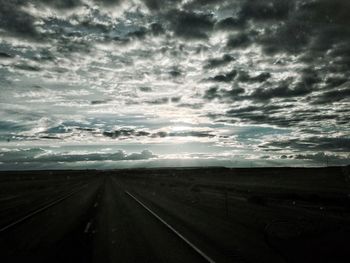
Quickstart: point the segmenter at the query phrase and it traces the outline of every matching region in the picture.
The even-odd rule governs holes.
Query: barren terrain
[[[249,169],[203,168],[109,170],[1,172],[0,177],[0,244],[2,262],[16,262],[27,260],[38,262],[312,262],[349,262],[350,252],[347,247],[350,241],[350,189],[348,179],[348,168],[340,167],[323,168],[271,168]]]

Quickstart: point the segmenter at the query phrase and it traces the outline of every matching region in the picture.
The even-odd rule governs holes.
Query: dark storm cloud
[[[310,94],[316,90],[315,85],[322,81],[316,72],[308,69],[301,71],[299,80],[295,82],[293,77],[289,77],[278,82],[270,82],[269,79],[273,76],[268,72],[264,72],[252,77],[246,71],[240,71],[235,79],[237,83],[241,82],[242,83],[255,84],[251,90],[250,94],[245,94],[244,90],[240,88],[234,88],[229,91],[213,87],[206,91],[203,97],[206,99],[212,99],[217,98],[225,100],[231,100],[235,101],[244,100],[264,102],[274,99],[285,99],[303,96]],[[209,79],[210,81],[225,82],[230,82],[234,77],[229,78],[229,76],[222,74]],[[255,85],[261,83],[263,84],[260,87]],[[334,96],[335,101],[338,96]],[[328,93],[325,93],[325,98]]]
[[[167,134],[167,136],[172,137],[190,137],[207,138],[212,138],[216,136],[210,133],[211,132],[201,131],[186,131],[184,132],[171,132]]]
[[[108,6],[117,5],[125,1],[126,0],[95,0],[96,3],[101,3]]]
[[[171,10],[166,17],[170,22],[170,26],[175,35],[182,38],[189,39],[208,39],[208,34],[212,31],[215,21],[211,14],[203,13],[196,13],[187,11]]]
[[[315,136],[313,137],[304,138],[298,139],[291,139],[280,141],[274,141],[263,145],[262,148],[276,147],[282,149],[290,148],[295,149],[302,151],[322,151],[345,152],[350,152],[350,138],[344,137],[321,137]]]
[[[242,121],[253,124],[267,124],[282,127],[300,127],[303,122],[307,121],[307,117],[300,114],[285,114],[285,112],[288,108],[290,113],[293,113],[293,104],[278,104],[274,105],[268,104],[257,104],[257,105],[238,108],[234,108],[230,110],[228,110],[224,116],[232,119]]]
[[[322,94],[318,96],[317,96],[315,101],[312,102],[315,104],[327,104],[345,100],[350,100],[350,87],[348,87],[346,88],[333,90],[325,92]]]
[[[162,2],[166,2],[167,1],[155,0],[142,0],[142,2],[144,2],[147,7],[152,10],[159,10],[162,6]]]
[[[252,124],[259,124],[257,125],[266,124],[273,125],[275,126],[288,128],[298,126],[303,119],[299,118],[292,118],[284,116],[277,116],[267,115],[266,113],[262,113],[260,111],[256,112],[233,114],[229,114],[230,117],[236,117],[238,120],[246,122]]]
[[[105,104],[111,101],[109,100],[93,100],[89,103],[91,103],[91,105],[98,105]]]
[[[271,76],[271,74],[267,72],[261,73],[254,77],[249,76],[249,74],[245,72],[240,72],[238,77],[235,79],[239,82],[248,83],[260,83],[265,82],[265,84],[259,87],[254,87],[253,91],[249,94],[244,95],[245,91],[243,88],[237,87],[237,85],[230,90],[220,89],[217,87],[213,87],[207,90],[204,95],[203,98],[211,100],[215,98],[226,100],[230,100],[237,101],[242,100],[263,101],[267,101],[276,98],[290,98],[302,96],[309,94],[313,91],[312,87],[305,85],[304,82],[293,84],[293,78],[288,78],[279,82],[274,84],[267,81]],[[232,76],[228,74],[226,75],[218,75],[213,78],[210,78],[211,81],[224,82],[229,82],[233,80]]]
[[[171,102],[176,103],[180,102],[181,100],[181,96],[177,97],[173,97],[171,98]]]
[[[139,38],[141,39],[145,37],[148,31],[146,27],[140,27],[136,29],[135,30],[128,33],[126,35],[127,39],[128,37],[131,38]]]
[[[66,9],[75,8],[84,5],[84,2],[81,0],[34,0],[35,2],[39,2],[52,7],[59,9]],[[97,4],[100,4],[108,6],[111,6],[118,5],[124,1],[125,0],[95,0],[93,1]]]
[[[180,77],[182,74],[181,70],[176,67],[172,67],[174,68],[168,72],[169,75],[174,78]]]
[[[172,9],[177,6],[176,5],[181,3],[183,1],[181,0],[141,0],[146,7],[151,11],[155,13],[157,13],[165,11],[169,9]]]
[[[207,131],[188,131],[168,132],[164,131],[152,132],[142,130],[138,130],[130,128],[122,128],[122,129],[111,131],[107,131],[103,132],[103,135],[110,138],[116,139],[120,138],[123,139],[139,137],[159,138],[172,137],[190,137],[209,138],[216,137],[211,132]]]
[[[207,90],[206,90],[204,95],[203,98],[208,100],[212,100],[216,98],[222,98],[221,93],[219,93],[219,88],[217,87],[212,87]]]
[[[36,6],[42,5],[51,7],[60,10],[72,9],[78,7],[85,5],[81,0],[33,0],[29,1],[21,0],[15,0],[11,1],[5,0],[0,0],[0,28],[4,29],[7,34],[19,37],[28,38],[37,40],[47,36],[38,30],[36,23],[40,21],[34,15],[29,13],[24,10],[24,7],[26,7],[30,4],[34,4]],[[123,1],[121,0],[95,0],[95,3],[100,3],[110,5],[116,5]]]
[[[27,13],[20,8],[22,6],[27,2],[23,0],[15,0],[11,1],[5,0],[0,0],[0,28],[4,29],[8,34],[21,37],[31,38],[35,38],[39,36],[39,34],[34,24],[35,20],[32,16]]]
[[[207,69],[214,68],[226,65],[235,60],[235,58],[228,54],[224,54],[222,57],[218,58],[214,58],[208,59],[205,66],[203,67]]]
[[[113,138],[126,137],[131,137],[135,136],[136,137],[145,136],[149,136],[152,134],[146,131],[138,131],[134,129],[128,128],[124,128],[122,129],[111,131],[107,131],[103,132],[103,135],[107,137]]]
[[[246,91],[244,89],[239,87],[235,87],[229,90],[221,89],[220,89],[217,87],[212,87],[205,91],[203,98],[207,100],[219,99],[224,100],[233,100],[231,101],[239,100],[242,98],[238,96],[242,94]]]
[[[297,53],[304,51],[306,56],[312,59],[318,54],[332,48],[334,44],[344,42],[349,43],[349,27],[350,21],[349,17],[344,10],[348,10],[350,6],[350,2],[346,0],[337,0],[333,1],[325,0],[320,0],[316,1],[308,1],[302,2],[296,1],[298,7],[288,14],[288,18],[285,19],[285,23],[276,29],[267,30],[261,42],[264,46],[264,50],[268,53],[283,52]]]
[[[110,34],[114,30],[112,25],[102,25],[100,26],[104,29],[102,33],[103,33],[104,38],[107,42],[111,40],[116,42],[119,44],[127,44],[132,42],[132,40],[143,40],[147,37],[158,36],[166,33],[166,31],[162,24],[154,22],[149,24],[145,26],[133,26],[130,28],[128,28],[128,32],[124,33],[120,35],[112,36]]]
[[[165,33],[165,30],[163,26],[159,23],[153,22],[155,23],[151,23],[150,26],[150,31],[151,31],[153,35],[157,36],[162,34]]]
[[[301,71],[301,78],[300,82],[304,85],[310,87],[321,82],[322,82],[322,78],[321,78],[319,73],[315,70],[311,68],[306,68]]]
[[[306,109],[304,110],[296,108],[292,103],[286,104],[275,103],[275,105],[264,103],[263,105],[260,100],[258,104],[245,107],[234,108],[226,112],[224,116],[230,118],[226,121],[239,121],[254,124],[266,124],[289,128],[299,128],[301,133],[306,134],[315,134],[315,129],[319,130],[323,124],[326,125],[330,123],[336,123],[340,125],[349,124],[350,118],[344,113],[329,113],[329,111],[321,108],[317,109]],[[223,116],[214,116],[211,118],[217,118]],[[240,98],[239,96],[236,100],[237,102]]]
[[[270,54],[274,54],[279,52],[298,53],[305,51],[309,42],[310,38],[310,33],[308,29],[310,26],[305,24],[303,21],[299,21],[295,21],[287,22],[287,24],[276,29],[266,29],[265,34],[260,37],[259,41],[262,46],[265,53]]]
[[[217,75],[208,79],[209,81],[218,82],[230,82],[234,80],[237,74],[237,71],[235,70],[231,70],[230,72]]]
[[[334,45],[335,47],[327,53],[329,53],[329,60],[333,62],[332,63],[329,67],[333,72],[341,71],[345,73],[349,72],[350,64],[350,44],[349,46],[350,40],[349,38],[336,45]],[[349,28],[348,26],[349,30],[348,32],[344,32],[344,34],[348,35],[350,39],[350,36],[350,26]]]
[[[237,81],[242,82],[254,83],[257,82],[264,82],[270,78],[271,77],[271,73],[267,72],[260,73],[260,74],[254,77],[251,77],[248,73],[244,71],[240,71],[238,76]]]
[[[150,87],[139,87],[139,90],[143,92],[151,92],[152,90],[152,88]]]
[[[243,4],[239,13],[240,20],[245,20],[254,19],[259,21],[272,20],[282,20],[286,19],[294,6],[295,1],[285,0],[245,0]]]
[[[281,82],[277,87],[273,88],[272,89],[270,84],[265,85],[254,90],[249,97],[251,99],[261,101],[268,100],[276,98],[288,98],[302,96],[306,95],[312,92],[312,89],[303,84],[299,84],[295,87],[291,87],[291,79],[287,79],[282,81]]]
[[[209,5],[213,5],[225,3],[225,1],[221,0],[189,0],[191,1],[187,1],[184,6],[186,8],[197,8],[203,6],[207,7]]]
[[[41,2],[47,5],[52,6],[58,8],[67,9],[76,7],[82,4],[83,3],[79,0],[42,0],[38,1]]]
[[[13,56],[9,54],[4,52],[0,52],[0,59],[4,58],[3,59],[13,58]]]
[[[229,17],[218,21],[215,25],[215,29],[222,30],[228,30],[226,31],[242,29],[246,26],[246,21],[243,19],[231,17]]]
[[[73,53],[90,53],[92,48],[92,42],[82,38],[74,38],[76,37],[70,38],[65,38],[67,37],[63,38],[59,38],[57,41],[57,50],[59,53],[67,55]]]
[[[254,36],[253,32],[252,34],[244,32],[241,32],[235,35],[231,35],[228,39],[226,45],[227,48],[245,48],[251,45],[254,41]]]
[[[226,98],[225,99],[229,98],[233,100],[237,99],[238,101],[238,95],[240,95],[244,93],[246,91],[242,88],[240,87],[237,87],[233,88],[229,90],[224,90],[222,93],[222,97]]]
[[[33,72],[41,71],[41,69],[39,67],[23,63],[24,64],[16,64],[15,63],[14,68],[21,70],[28,71],[35,71]]]
[[[339,86],[347,82],[348,80],[349,82],[349,79],[345,77],[330,77],[326,79],[326,87],[329,88],[334,88]]]

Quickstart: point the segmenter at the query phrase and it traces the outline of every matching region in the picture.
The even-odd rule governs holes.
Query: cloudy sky
[[[350,1],[344,0],[130,0],[0,0],[0,169],[93,168],[141,167],[162,166],[283,166],[345,165],[350,163],[350,15]]]

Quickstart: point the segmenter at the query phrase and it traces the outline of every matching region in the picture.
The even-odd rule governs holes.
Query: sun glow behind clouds
[[[191,127],[185,126],[173,126],[168,128],[170,129],[168,130],[175,132],[190,130],[191,130]]]

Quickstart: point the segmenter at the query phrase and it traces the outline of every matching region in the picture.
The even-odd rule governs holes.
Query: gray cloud
[[[152,131],[154,132],[149,131],[132,129],[133,128],[122,128],[122,129],[111,131],[107,131],[103,132],[103,136],[109,137],[115,139],[119,138],[124,139],[136,137],[162,138],[167,137],[192,137],[207,138],[211,138],[215,137],[215,135],[208,131],[178,131],[174,132],[162,131]]]
[[[126,0],[95,0],[96,3],[101,3],[108,6],[118,5]]]
[[[16,64],[15,63],[14,68],[21,70],[28,71],[40,71],[41,69],[37,66],[35,66],[23,63],[24,64]]]
[[[237,80],[240,82],[248,82],[252,83],[257,82],[264,82],[270,78],[271,77],[271,73],[267,72],[260,73],[260,74],[254,77],[249,76],[249,74],[248,73],[244,71],[240,71]]]
[[[239,18],[229,17],[218,21],[215,25],[215,29],[222,30],[226,30],[228,31],[238,29],[243,29],[246,25],[246,20]]]
[[[336,42],[349,41],[348,26],[350,21],[343,11],[349,8],[349,2],[345,0],[337,0],[333,1],[321,0],[313,1],[299,2],[296,9],[289,16],[285,24],[276,30],[271,32],[263,38],[262,43],[264,45],[265,51],[270,52],[286,51],[293,53],[297,53],[303,50],[310,54],[306,55],[311,58],[318,52],[323,52],[328,49]]]
[[[26,1],[20,0],[10,1],[4,0],[0,0],[0,28],[6,30],[8,34],[16,36],[24,37],[29,38],[36,38],[39,34],[34,24],[35,20],[32,16],[25,12],[20,9],[20,6],[24,5]]]
[[[222,57],[218,58],[214,58],[208,59],[205,66],[203,67],[207,69],[214,68],[222,66],[224,66],[235,60],[232,56],[228,54],[224,54]]]
[[[151,134],[150,132],[144,131],[137,131],[134,129],[128,128],[124,128],[122,129],[111,131],[107,131],[103,132],[103,135],[107,137],[113,138],[126,137],[137,136],[135,137],[144,136],[150,136]]]
[[[214,76],[214,77],[208,79],[209,81],[220,82],[232,82],[235,78],[237,74],[237,71],[235,70],[231,70],[230,72]]]
[[[264,87],[260,87],[254,90],[250,96],[248,97],[252,99],[260,101],[269,100],[275,98],[286,98],[302,96],[306,95],[312,92],[312,89],[302,83],[302,84],[298,85],[295,87],[291,88],[291,79],[287,79],[279,83],[278,87],[272,88],[269,87],[272,86],[268,84]]]
[[[244,89],[239,87],[235,87],[229,90],[221,89],[220,89],[217,87],[212,87],[207,90],[206,90],[204,95],[203,98],[209,100],[217,99],[226,100],[241,100],[242,98],[243,97],[239,95],[242,95],[245,91]]]
[[[210,14],[204,13],[197,13],[186,11],[173,10],[167,14],[167,18],[171,22],[170,26],[176,36],[186,39],[207,39],[209,34],[212,30],[215,23],[214,17]]]
[[[76,7],[82,5],[82,2],[79,0],[41,0],[38,2],[41,2],[47,5],[62,9],[67,9]]]
[[[236,119],[253,124],[267,124],[282,127],[300,127],[304,122],[311,121],[309,116],[314,116],[314,112],[312,115],[298,114],[293,112],[293,104],[286,104],[282,105],[276,104],[277,105],[265,104],[255,104],[257,105],[232,109],[226,112],[225,116],[227,117]],[[284,112],[288,110],[288,114]],[[326,118],[324,116],[324,121]]]
[[[7,58],[12,58],[14,57],[9,54],[4,52],[0,52],[0,59],[2,58],[9,59]]]
[[[339,86],[347,82],[348,80],[349,82],[349,79],[345,77],[330,77],[326,79],[326,82],[327,88],[334,88]]]
[[[245,48],[249,46],[253,43],[254,43],[254,34],[252,34],[244,32],[240,32],[240,33],[233,35],[230,36],[227,41],[226,46],[226,47],[231,48]]]
[[[350,163],[350,160],[347,160],[346,158],[338,156],[339,155],[330,154],[326,154],[323,152],[318,152],[314,154],[299,154],[291,157],[298,160],[310,160],[323,165],[341,165],[347,162]]]
[[[139,87],[139,90],[143,92],[151,92],[152,90],[152,88],[150,87]]]
[[[287,18],[289,14],[292,10],[295,4],[295,1],[283,0],[247,0],[242,2],[243,4],[239,13],[240,20],[246,20],[253,19],[258,21],[275,20],[283,20]]]
[[[315,104],[325,104],[332,103],[340,101],[349,101],[350,99],[350,89],[349,87],[345,87],[347,88],[333,90],[325,92],[318,96],[317,96],[315,101],[312,102]]]
[[[111,138],[127,141],[156,138],[179,137],[210,138],[223,144],[220,135],[221,129],[204,131],[195,129],[182,132],[172,132],[166,129],[170,124],[164,124],[164,119],[196,121],[198,127],[210,127],[216,123],[231,123],[224,128],[229,130],[236,121],[240,125],[257,126],[260,130],[266,126],[280,127],[300,136],[302,143],[287,139],[283,147],[293,153],[307,151],[314,155],[319,151],[345,151],[346,141],[339,145],[334,141],[326,142],[322,135],[328,138],[335,133],[347,135],[350,121],[348,106],[349,99],[350,39],[349,0],[294,0],[241,0],[237,1],[201,0],[179,1],[143,0],[139,3],[120,0],[16,0],[12,1],[0,0],[0,33],[2,38],[0,42],[0,71],[2,108],[0,128],[2,142],[7,143],[6,138],[25,142],[60,139],[65,143],[86,136],[97,140]],[[101,121],[92,121],[101,115],[108,116]],[[142,120],[134,122],[133,115],[142,116]],[[66,123],[73,117],[82,121]],[[50,122],[57,118],[57,123]]]
[[[166,104],[169,103],[170,99],[167,97],[163,98],[160,98],[152,100],[147,101],[146,103],[156,105]]]
[[[290,139],[279,141],[275,141],[265,144],[260,147],[267,148],[272,147],[276,147],[282,150],[287,147],[298,150],[303,151],[321,151],[344,152],[350,152],[350,138],[344,137],[328,137],[315,136],[311,137],[297,139]]]
[[[47,151],[40,148],[31,148],[29,149],[19,149],[17,150],[4,152],[0,154],[0,161],[4,163],[29,162],[49,163],[52,162],[66,162],[71,163],[75,162],[98,161],[118,161],[145,160],[158,157],[148,150],[144,150],[139,153],[134,153],[128,154],[121,150],[114,153],[94,153],[82,154],[60,153],[48,153]]]
[[[150,24],[150,29],[153,34],[153,35],[157,36],[162,34],[165,33],[165,30],[162,24],[155,22]]]

